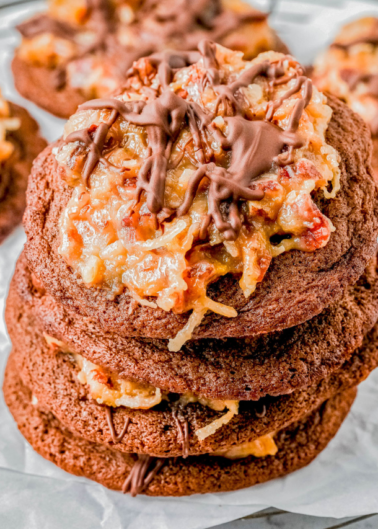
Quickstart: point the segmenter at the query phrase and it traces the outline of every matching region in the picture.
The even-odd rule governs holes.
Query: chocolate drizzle
[[[126,120],[133,124],[146,127],[148,138],[147,156],[139,172],[136,193],[136,200],[139,201],[142,191],[146,192],[148,209],[154,214],[160,213],[164,206],[164,197],[166,174],[168,166],[168,160],[171,154],[172,147],[182,127],[184,120],[187,118],[194,143],[203,157],[198,119],[201,127],[210,122],[210,117],[195,103],[189,103],[168,89],[164,89],[160,97],[150,103],[146,103],[142,101],[126,103],[116,100],[96,100],[87,102],[80,106],[80,110],[104,108],[114,109],[110,119],[97,128],[93,141],[85,130],[72,133],[66,138],[67,142],[80,141],[89,146],[89,154],[83,172],[83,178],[86,183],[96,164],[101,158],[101,145],[103,146],[107,133],[119,114]],[[166,79],[168,67],[160,69]],[[97,131],[101,126],[101,132]]]
[[[86,147],[88,152],[82,174],[84,183],[88,186],[90,175],[99,161],[108,163],[102,154],[107,135],[118,116],[133,124],[146,127],[148,146],[146,156],[138,175],[136,190],[136,202],[140,201],[142,193],[146,194],[147,207],[157,220],[157,215],[166,209],[164,203],[166,175],[173,146],[183,126],[188,125],[194,146],[196,161],[198,168],[189,180],[183,202],[176,212],[178,217],[188,214],[201,182],[205,177],[210,181],[208,193],[208,215],[203,221],[199,235],[205,239],[209,225],[213,221],[226,240],[235,240],[241,228],[239,206],[240,200],[262,200],[265,192],[252,186],[259,176],[272,168],[272,163],[281,166],[293,163],[293,149],[303,146],[304,142],[297,132],[301,116],[312,97],[312,82],[303,75],[303,69],[298,65],[290,76],[285,76],[283,66],[284,58],[272,63],[267,61],[255,64],[243,72],[236,80],[229,84],[222,84],[215,44],[204,40],[199,46],[206,72],[202,81],[202,88],[211,87],[216,95],[215,113],[211,114],[196,103],[185,99],[170,90],[169,85],[173,78],[175,69],[185,66],[199,56],[194,52],[169,52],[153,55],[151,64],[156,68],[162,93],[153,95],[148,102],[140,101],[123,102],[117,99],[100,99],[87,102],[80,106],[80,110],[95,109],[110,109],[111,113],[107,121],[98,125],[92,137],[87,128],[67,135],[66,142],[79,141]],[[246,114],[246,104],[241,89],[251,84],[259,76],[266,76],[270,88],[296,77],[294,85],[277,100],[269,102],[265,120],[250,120]],[[276,110],[295,93],[301,95],[295,100],[286,131],[272,122]],[[213,161],[214,153],[208,144],[205,132],[213,136],[223,149],[231,151],[230,162],[227,168],[217,166]],[[227,127],[227,137],[211,122],[217,113],[223,114]],[[227,204],[226,213],[221,207],[223,203]]]
[[[130,419],[128,416],[126,419],[123,428],[120,434],[116,434],[112,415],[112,411],[110,407],[106,406],[106,416],[107,422],[111,435],[114,444],[117,444],[121,442],[126,434],[129,425]]]
[[[92,172],[99,161],[101,161],[105,164],[110,165],[107,159],[103,157],[103,150],[107,135],[111,127],[116,120],[119,114],[117,108],[114,108],[108,120],[98,126],[95,131],[92,139],[88,129],[84,129],[73,132],[66,137],[66,142],[79,142],[89,149],[88,151],[85,163],[83,168],[82,175],[83,180],[86,185],[88,184],[88,180]],[[109,100],[113,102],[117,100]]]
[[[122,487],[122,492],[125,493],[130,492],[131,496],[134,497],[145,490],[166,462],[166,459],[153,457],[148,455],[142,455],[138,454],[137,459],[134,464]]]
[[[172,414],[178,429],[181,445],[182,443],[182,456],[183,458],[187,458],[189,454],[189,428],[187,420],[181,421],[178,416],[176,411],[173,411]]]
[[[74,40],[77,34],[77,29],[67,23],[52,18],[47,15],[38,15],[16,26],[21,35],[26,38],[33,38],[44,33],[51,33],[57,37],[70,41]]]
[[[164,50],[166,51],[157,52],[148,56],[148,61],[157,71],[161,84],[164,89],[172,82],[174,71],[191,65],[199,61],[201,57],[200,53],[196,51],[192,51],[184,52],[186,51]],[[138,72],[134,67],[131,67],[126,74],[126,79]]]

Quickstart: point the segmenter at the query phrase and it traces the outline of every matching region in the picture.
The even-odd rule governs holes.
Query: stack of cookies
[[[288,474],[310,463],[335,435],[356,397],[356,387],[378,365],[378,282],[376,260],[378,221],[377,193],[370,166],[371,140],[366,124],[344,104],[317,91],[293,57],[269,51],[248,62],[238,53],[204,40],[195,53],[167,52],[134,63],[123,89],[116,96],[88,101],[67,121],[63,138],[38,156],[30,177],[25,225],[28,241],[17,265],[7,301],[6,320],[13,346],[4,381],[5,400],[22,434],[37,452],[68,472],[89,478],[109,488],[135,494],[174,496],[234,490]]]

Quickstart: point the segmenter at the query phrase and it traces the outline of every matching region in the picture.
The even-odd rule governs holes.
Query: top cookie
[[[268,24],[267,15],[256,10],[239,0],[133,0],[50,0],[47,14],[38,15],[17,26],[23,38],[12,64],[17,89],[24,96],[55,115],[68,118],[85,100],[106,95],[124,82],[126,73],[136,59],[166,49],[193,50],[203,38],[210,38],[230,48],[242,51],[248,59],[257,56],[260,52],[272,49],[287,52],[286,48]]]
[[[205,41],[200,44],[200,61],[187,67],[188,53],[167,52],[136,62],[124,90],[119,96],[85,103],[67,123],[64,140],[38,158],[31,178],[25,222],[28,239],[26,250],[30,265],[51,294],[78,311],[100,321],[104,328],[124,335],[171,338],[170,350],[178,350],[187,339],[203,337],[250,336],[299,324],[317,314],[359,277],[376,247],[377,216],[374,185],[369,166],[371,144],[366,126],[346,106],[331,98],[327,101],[304,75],[302,67],[291,57],[269,52],[248,63],[239,54]]]

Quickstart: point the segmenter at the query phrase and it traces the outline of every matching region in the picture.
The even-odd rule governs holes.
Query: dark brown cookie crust
[[[46,141],[40,136],[38,124],[29,114],[26,110],[13,103],[9,103],[11,116],[20,119],[20,126],[18,130],[7,133],[7,140],[12,142],[15,149],[15,153],[3,169],[7,172],[6,178],[8,182],[0,201],[0,244],[21,221],[26,204],[26,192],[28,177],[30,173],[33,161],[46,146]]]
[[[341,189],[335,199],[325,200],[321,191],[315,198],[320,208],[332,221],[336,229],[326,247],[312,253],[291,251],[274,259],[263,281],[249,300],[245,298],[235,278],[226,276],[209,287],[209,296],[216,300],[236,308],[239,316],[228,319],[210,312],[195,332],[194,338],[252,336],[297,325],[316,315],[341,296],[347,285],[354,283],[363,271],[376,249],[378,205],[376,189],[370,166],[371,140],[366,124],[344,104],[330,96],[329,103],[335,111],[327,132],[327,141],[341,154]],[[59,218],[72,193],[61,176],[50,147],[36,160],[28,188],[28,205],[24,219],[27,236],[26,253],[31,269],[42,281],[48,291],[69,308],[98,321],[105,330],[116,332],[124,336],[139,336],[161,338],[173,338],[188,319],[188,314],[180,315],[139,305],[125,292],[112,301],[108,300],[104,289],[85,287],[58,254],[59,240]]]
[[[378,325],[367,335],[361,348],[334,374],[307,389],[276,398],[264,398],[257,402],[240,402],[240,413],[213,435],[200,442],[195,434],[196,430],[210,423],[226,412],[217,412],[195,403],[184,406],[165,401],[155,408],[148,410],[137,410],[121,407],[111,411],[116,432],[122,432],[126,420],[130,421],[127,433],[120,443],[114,444],[107,420],[107,407],[97,404],[88,394],[87,388],[78,382],[77,375],[78,371],[72,357],[66,353],[54,353],[47,344],[31,313],[22,309],[22,302],[18,300],[19,311],[7,309],[7,326],[13,345],[13,354],[23,383],[31,389],[40,406],[49,410],[74,434],[93,442],[100,443],[124,452],[145,453],[161,457],[183,455],[183,443],[173,411],[183,426],[185,420],[188,425],[188,453],[194,455],[215,451],[253,440],[270,432],[280,430],[318,407],[323,402],[334,395],[357,385],[378,365]],[[12,303],[12,293],[8,301]]]
[[[232,461],[212,456],[195,456],[187,458],[169,458],[161,470],[143,493],[152,496],[180,496],[201,493],[235,490],[261,483],[292,472],[309,464],[326,446],[336,433],[348,413],[357,392],[353,389],[339,394],[325,403],[316,411],[276,435],[278,450],[277,455],[260,458],[248,457],[241,460]],[[17,368],[10,358],[7,367],[3,389],[6,402],[21,432],[36,451],[44,457],[68,472],[91,479],[111,489],[120,490],[135,461],[135,455],[122,453],[74,436],[49,412],[41,411],[31,404],[31,392],[21,381],[17,373]]]
[[[294,328],[249,339],[203,340],[189,342],[178,352],[168,352],[166,341],[124,338],[116,334],[103,331],[98,323],[69,311],[45,292],[35,288],[23,253],[17,264],[14,278],[11,285],[7,309],[8,325],[22,318],[35,318],[43,331],[68,344],[73,352],[81,352],[87,359],[116,373],[121,377],[147,382],[166,391],[182,394],[188,392],[214,399],[257,400],[267,395],[277,396],[314,385],[340,368],[356,349],[361,346],[364,337],[374,325],[378,316],[378,280],[375,259],[369,266],[356,284],[349,288],[341,301],[333,304],[312,320]]]

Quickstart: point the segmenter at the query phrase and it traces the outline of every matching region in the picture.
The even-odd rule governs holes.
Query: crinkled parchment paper
[[[117,529],[202,529],[239,518],[270,506],[298,513],[339,518],[378,512],[378,371],[360,386],[358,397],[349,416],[336,437],[327,448],[310,466],[287,477],[273,482],[236,492],[192,497],[181,499],[152,499],[141,496],[134,499],[108,490],[92,482],[69,475],[43,459],[34,452],[20,434],[1,397],[0,399],[0,526],[9,529],[77,529],[91,529],[98,527]],[[278,14],[273,16],[272,21],[297,57],[306,64],[310,63],[313,55],[329,41],[339,25],[349,18],[371,12],[378,13],[378,7],[368,2],[343,2],[339,0],[334,5],[330,0],[327,7],[305,2],[280,1]],[[24,100],[15,92],[9,68],[12,51],[18,38],[12,27],[16,22],[43,7],[43,3],[35,3],[32,7],[25,5],[9,10],[0,10],[0,83],[6,96],[27,107],[40,123],[44,134],[50,140],[56,139],[62,133],[63,121],[52,117]],[[8,285],[17,259],[25,240],[23,229],[19,228],[0,248],[0,305],[3,312]],[[0,324],[0,370],[2,374],[11,347],[2,318]]]

